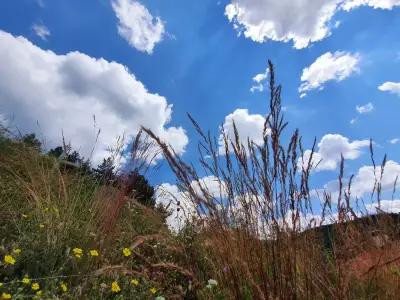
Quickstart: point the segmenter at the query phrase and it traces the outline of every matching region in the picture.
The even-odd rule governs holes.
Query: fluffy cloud
[[[365,114],[371,112],[374,108],[373,104],[370,102],[364,105],[358,105],[357,104],[356,109],[359,114]]]
[[[150,93],[140,81],[124,66],[118,63],[94,58],[79,52],[72,52],[62,55],[43,50],[22,37],[15,37],[0,30],[0,100],[3,113],[15,116],[14,123],[24,132],[40,132],[47,140],[47,147],[60,146],[62,130],[67,141],[71,140],[73,146],[78,147],[80,152],[87,157],[95,145],[97,129],[101,130],[92,159],[96,163],[106,155],[108,147],[114,144],[117,136],[122,134],[131,135],[136,133],[141,125],[150,128],[165,141],[172,145],[178,153],[183,153],[189,140],[182,127],[166,127],[171,119],[172,107],[163,96]],[[94,128],[94,116],[98,128]]]
[[[198,215],[195,204],[188,194],[179,190],[178,186],[167,183],[163,183],[157,188],[156,195],[156,202],[165,206],[172,214],[167,219],[167,223],[170,229],[176,232],[184,226],[186,221]],[[220,198],[226,196],[226,187],[224,187],[224,183],[219,181],[215,176],[207,176],[199,179],[199,182],[193,181],[191,185],[197,195],[203,196],[201,189],[202,188],[214,198]]]
[[[347,11],[360,6],[369,6],[375,9],[389,9],[389,10],[396,6],[400,6],[400,0],[347,0],[342,4],[342,8]]]
[[[261,92],[264,90],[265,86],[265,82],[268,76],[269,70],[269,68],[267,68],[264,73],[260,73],[254,76],[252,80],[253,80],[253,85],[250,89],[251,92],[253,92],[257,91]]]
[[[215,198],[218,198],[226,196],[226,188],[223,183],[219,181],[216,177],[211,175],[212,176],[207,176],[200,179],[200,183],[196,182],[192,182],[192,186],[195,192],[200,195],[202,194],[201,188],[203,188],[210,195]]]
[[[369,214],[373,214],[380,213],[380,211],[384,211],[388,213],[400,213],[400,200],[396,199],[392,200],[384,200],[380,201],[380,209],[378,203],[374,203],[365,205],[366,209]]]
[[[341,155],[343,155],[344,159],[350,160],[354,160],[358,158],[361,154],[361,149],[369,146],[370,143],[369,140],[357,140],[350,142],[348,138],[343,136],[339,134],[326,134],[321,140],[318,144],[318,151],[314,152],[312,161],[311,162],[312,166],[315,171],[330,170],[335,170],[338,166],[341,160]],[[305,168],[310,160],[311,150],[305,150],[303,158],[299,158],[298,164],[300,169],[302,166]]]
[[[335,81],[341,81],[348,77],[355,72],[359,72],[359,67],[360,57],[357,53],[353,54],[345,52],[340,52],[338,51],[334,53],[328,52],[319,57],[308,67],[304,69],[301,78],[302,83],[299,89],[302,97],[306,96],[306,92],[316,89],[323,89],[326,82],[334,80]]]
[[[383,195],[388,192],[391,194],[396,183],[396,188],[398,189],[400,185],[400,178],[396,179],[400,176],[400,164],[394,161],[391,160],[387,161],[381,179],[381,166],[376,166],[376,169],[372,166],[362,166],[353,177],[350,193],[353,199],[357,198],[361,199],[371,195],[372,192],[376,183],[380,182],[381,186],[381,194]],[[323,189],[332,195],[332,201],[337,200],[339,192],[339,182],[335,180],[327,183]],[[344,181],[343,188],[347,191],[348,182]]]
[[[246,146],[248,138],[254,142],[254,143],[259,145],[263,143],[263,131],[265,119],[262,115],[258,114],[249,114],[248,109],[236,109],[234,112],[225,117],[225,120],[223,124],[223,129],[230,140],[235,141],[233,122],[235,124],[239,134],[240,140]],[[220,135],[219,140],[219,151],[222,155],[225,153],[224,143],[222,135]]]
[[[197,212],[195,206],[188,195],[180,191],[178,187],[174,185],[168,183],[164,183],[157,188],[156,193],[156,200],[157,204],[162,204],[171,214],[167,219],[167,224],[172,231],[177,232],[184,226],[186,221],[197,215]]]
[[[400,4],[400,0],[316,0],[312,1],[296,0],[233,0],[225,7],[225,14],[239,34],[243,33],[245,37],[249,38],[256,42],[264,42],[268,40],[286,42],[293,41],[295,48],[299,49],[307,47],[310,43],[322,40],[331,34],[331,29],[336,27],[337,22],[332,22],[332,18],[338,11],[343,10],[347,11],[360,6],[369,6],[373,8],[390,9]]]
[[[400,96],[400,81],[399,83],[391,82],[386,82],[384,83],[377,88],[381,91],[389,92],[397,95]]]
[[[380,179],[381,175],[381,167],[377,166],[374,173],[374,166],[362,166],[358,171],[354,178],[352,183],[352,187],[351,191],[353,196],[358,197],[362,197],[372,192],[375,183],[375,179]],[[388,191],[393,189],[397,176],[400,176],[400,166],[396,161],[389,160],[386,164],[384,170],[381,181],[382,191]],[[397,186],[400,182],[398,181]]]
[[[388,141],[389,143],[394,145],[395,144],[399,143],[400,141],[400,139],[398,138],[394,138]]]
[[[118,26],[118,32],[130,45],[140,51],[151,54],[156,44],[162,41],[165,31],[164,25],[162,21],[159,17],[154,18],[150,13],[147,8],[137,1],[133,0],[112,0],[112,6],[119,21]]]
[[[32,27],[32,28],[36,35],[40,37],[43,40],[47,40],[47,39],[50,35],[51,34],[49,30],[46,26],[37,24],[34,24]]]

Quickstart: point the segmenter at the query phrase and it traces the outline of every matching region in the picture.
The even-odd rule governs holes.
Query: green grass
[[[128,199],[115,187],[100,184],[91,177],[78,172],[63,170],[56,159],[40,154],[37,150],[5,137],[0,137],[0,258],[0,298],[11,294],[13,299],[39,298],[46,299],[153,299],[159,296],[178,299],[183,297],[194,298],[197,291],[202,289],[187,263],[189,262],[180,240],[169,232],[161,216],[155,211],[138,203],[133,199]],[[74,248],[81,248],[83,253],[79,259],[73,253]],[[112,282],[117,282],[121,290],[117,292],[112,291]],[[6,263],[5,258],[8,254],[15,260],[14,264]],[[122,251],[125,247],[131,249],[131,255],[125,257]],[[100,256],[90,256],[89,250],[97,250]],[[198,294],[208,294],[212,291],[203,288]],[[35,282],[41,287],[37,290],[31,289]],[[22,282],[24,277],[29,278],[29,285]],[[137,280],[138,284],[132,284],[131,280]]]

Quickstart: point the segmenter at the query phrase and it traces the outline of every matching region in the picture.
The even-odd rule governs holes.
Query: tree
[[[103,159],[103,161],[94,171],[96,178],[102,183],[110,183],[114,181],[116,176],[115,175],[114,170],[115,168],[113,160],[111,157],[106,158],[108,159]]]
[[[63,148],[60,146],[54,148],[49,150],[48,155],[56,158],[60,158],[61,156],[64,152]]]
[[[155,206],[155,200],[154,193],[155,195],[154,187],[152,187],[144,176],[140,174],[136,171],[132,171],[127,177],[125,187],[126,191],[126,195],[135,198],[139,202],[144,205],[154,208]]]
[[[33,148],[39,151],[41,151],[41,142],[37,139],[35,134],[33,133],[29,134],[27,134],[21,137],[21,142],[22,142],[28,146]]]
[[[58,159],[60,163],[65,167],[63,168],[70,170],[75,169],[82,173],[87,174],[92,174],[93,172],[90,161],[89,159],[85,159],[80,153],[76,151],[72,151],[71,146],[64,144],[64,147],[58,146],[50,150],[47,154]]]

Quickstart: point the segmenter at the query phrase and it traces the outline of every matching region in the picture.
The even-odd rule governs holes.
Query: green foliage
[[[176,240],[169,232],[162,217],[152,209],[133,200],[126,201],[117,188],[111,185],[101,185],[93,176],[79,172],[65,172],[54,156],[40,155],[35,145],[14,141],[3,137],[0,141],[0,297],[4,293],[9,293],[16,299],[36,298],[49,299],[153,299],[157,296],[163,296],[167,299],[175,295],[182,297],[189,292],[189,281],[186,274],[183,257]],[[32,283],[38,283],[41,291],[39,297],[32,288]],[[114,281],[118,283],[120,291],[112,291],[112,285]],[[74,252],[75,248],[82,249],[82,255],[78,258]],[[132,253],[128,256],[124,256],[122,249],[129,248]],[[27,275],[31,281],[29,285],[24,284],[22,280]],[[12,264],[6,262],[6,256],[11,256],[15,260]],[[98,251],[99,256],[90,256],[90,249]],[[104,224],[111,224],[110,230],[104,232]],[[142,179],[133,182],[140,182],[146,187],[147,181]],[[145,188],[149,197],[153,195],[150,188]],[[68,290],[64,292],[60,285],[64,283]],[[134,285],[131,280],[138,280]]]
[[[142,204],[152,208],[156,207],[155,206],[155,200],[154,193],[155,195],[154,187],[151,186],[146,178],[142,175],[135,171],[133,171],[127,176],[125,188],[126,190],[126,194]]]
[[[64,151],[62,147],[60,146],[58,146],[54,148],[50,150],[49,149],[48,155],[52,157],[58,158],[62,155]]]
[[[96,177],[101,183],[111,183],[116,179],[114,162],[112,158],[108,157],[107,159],[103,159],[103,161],[97,168],[93,170]]]
[[[37,139],[35,134],[33,133],[29,134],[27,134],[21,137],[20,140],[29,147],[31,147],[37,150],[37,151],[41,151],[41,142]]]

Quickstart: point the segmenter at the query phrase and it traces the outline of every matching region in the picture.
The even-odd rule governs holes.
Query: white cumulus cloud
[[[265,83],[268,76],[269,70],[269,68],[267,68],[264,73],[260,73],[255,75],[252,79],[253,81],[253,85],[250,89],[251,92],[260,91],[258,92],[263,92],[265,87]]]
[[[393,82],[386,82],[384,83],[377,88],[381,91],[388,92],[398,95],[399,97],[400,95],[400,81],[399,83]]]
[[[381,211],[384,211],[388,213],[400,213],[400,200],[398,199],[394,199],[392,200],[381,200],[380,203],[380,208],[378,203],[377,202],[370,204],[366,204],[365,206],[368,213],[373,215],[374,214],[381,213]]]
[[[139,2],[134,0],[112,0],[112,6],[119,21],[118,24],[118,32],[131,46],[142,52],[152,54],[154,48],[157,43],[161,42],[165,33],[164,22],[158,17],[153,17],[146,7]]]
[[[373,8],[390,9],[400,4],[400,0],[315,0],[311,1],[297,0],[231,0],[225,9],[225,15],[239,33],[256,42],[265,42],[269,40],[285,42],[293,41],[294,47],[298,49],[305,48],[311,43],[322,40],[331,34],[331,29],[337,27],[337,23],[332,20],[335,14],[342,10],[347,11],[362,6],[368,6]]]
[[[396,184],[396,188],[398,189],[400,185],[400,164],[392,160],[388,160],[384,168],[383,175],[382,173],[381,166],[377,165],[375,168],[371,165],[362,166],[353,177],[350,192],[353,199],[357,198],[361,199],[366,197],[369,198],[373,191],[376,184],[380,182],[381,186],[381,194],[388,192],[391,194]],[[339,182],[336,180],[328,182],[323,189],[332,194],[332,199],[333,201],[337,200],[339,189]],[[343,189],[347,192],[348,184],[348,180],[344,180]],[[381,180],[381,173],[383,178]]]
[[[362,197],[371,193],[373,189],[375,183],[375,179],[380,179],[381,175],[381,166],[377,166],[374,173],[374,166],[362,166],[358,171],[353,180],[351,192],[354,197]],[[396,181],[396,177],[400,175],[400,164],[394,161],[390,160],[386,162],[381,182],[382,191],[389,191],[393,190],[394,185]],[[399,179],[397,182],[397,187],[400,183]]]
[[[303,72],[301,78],[302,83],[298,90],[301,94],[301,97],[304,97],[308,91],[316,89],[323,89],[326,82],[331,81],[342,81],[354,73],[359,72],[360,54],[354,54],[338,51],[334,53],[328,52],[319,57],[308,67],[303,69]]]
[[[358,105],[357,104],[356,109],[359,114],[365,114],[371,112],[374,108],[373,104],[370,102],[364,105]]]
[[[341,155],[343,155],[344,159],[351,160],[355,160],[362,154],[361,149],[369,146],[370,142],[369,140],[356,140],[351,142],[348,138],[343,136],[339,134],[328,134],[323,136],[321,140],[318,144],[318,148],[316,150],[313,154],[313,157],[311,162],[313,170],[317,171],[330,170],[335,170],[338,166],[341,160]],[[306,150],[302,158],[299,158],[298,164],[300,168],[306,168],[311,156],[311,150]]]
[[[343,2],[342,7],[343,9],[347,11],[360,6],[369,6],[375,9],[389,9],[389,10],[396,6],[400,6],[400,0],[348,0]]]
[[[170,229],[177,232],[184,226],[186,221],[198,216],[196,205],[188,193],[179,190],[178,186],[168,183],[163,183],[157,188],[156,195],[156,202],[166,207],[171,214],[167,219],[167,223]],[[223,182],[219,181],[215,176],[210,175],[199,179],[199,182],[195,181],[191,181],[191,185],[197,195],[204,196],[201,188],[214,198],[226,197],[226,188]]]
[[[247,145],[247,140],[249,139],[255,143],[259,145],[263,143],[263,131],[265,119],[262,115],[258,114],[249,114],[249,111],[246,109],[236,109],[234,112],[226,116],[223,125],[223,129],[230,140],[235,141],[234,128],[233,124],[235,123],[235,125],[238,131],[240,140],[244,145]],[[224,143],[222,135],[220,135],[219,140],[219,151],[222,155],[225,153]]]
[[[156,204],[162,204],[171,214],[166,221],[168,226],[172,231],[177,232],[184,226],[186,221],[190,220],[197,215],[196,207],[188,195],[180,191],[177,185],[167,183],[163,183],[157,188],[156,193]]]
[[[61,144],[61,131],[71,144],[88,158],[94,144],[97,129],[93,128],[93,115],[101,131],[92,159],[97,162],[107,155],[107,147],[114,144],[117,136],[122,134],[131,135],[136,134],[141,125],[151,129],[179,153],[183,153],[188,142],[184,129],[180,127],[168,127],[172,113],[172,106],[165,97],[149,92],[128,68],[118,63],[92,57],[79,52],[70,52],[63,55],[39,48],[23,37],[15,37],[8,33],[0,31],[0,100],[2,113],[14,117],[14,122],[22,132],[38,132],[46,138],[48,147],[53,147]]]

